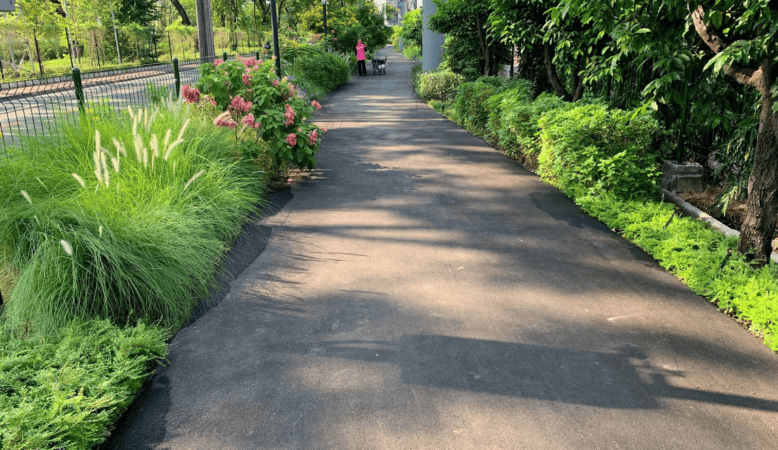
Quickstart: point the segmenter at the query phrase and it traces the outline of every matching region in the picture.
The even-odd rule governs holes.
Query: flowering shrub
[[[267,144],[276,165],[291,163],[299,167],[312,169],[317,164],[314,156],[321,142],[321,129],[308,121],[315,110],[321,107],[316,101],[310,102],[300,95],[294,84],[286,77],[279,79],[275,75],[274,64],[253,58],[224,61],[217,60],[212,64],[205,64],[200,67],[201,77],[195,87],[183,86],[182,95],[186,101],[193,103],[208,102],[222,112],[213,121],[214,125],[235,130],[236,138],[252,137]]]

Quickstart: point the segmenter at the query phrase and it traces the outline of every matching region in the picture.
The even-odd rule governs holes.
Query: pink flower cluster
[[[251,58],[241,59],[243,64],[247,69],[251,69],[257,67],[262,64],[262,60],[258,60],[254,57],[249,57]]]
[[[224,63],[224,60],[217,58],[213,61],[214,66],[219,66],[219,65]]]
[[[308,133],[308,144],[310,145],[314,145],[318,138],[318,132],[315,130],[313,130]]]
[[[278,87],[280,83],[281,82],[277,79],[276,79],[272,81],[272,85],[275,87]]]
[[[191,103],[195,103],[199,102],[200,98],[200,91],[197,89],[186,84],[182,88],[182,95],[187,102]]]
[[[243,112],[247,112],[251,110],[252,104],[253,103],[245,101],[241,96],[235,96],[230,103],[230,107],[238,111]]]
[[[214,119],[213,123],[217,126],[221,126],[226,127],[233,129],[239,125],[235,121],[231,116],[229,111],[225,111]]]
[[[250,86],[251,82],[251,72],[247,69],[245,73],[242,76],[242,81],[245,86]]]
[[[321,105],[315,100],[314,99],[311,103],[312,106],[317,110],[321,109]]]
[[[292,147],[294,147],[297,143],[297,136],[295,133],[291,133],[287,135],[286,140],[288,144]]]
[[[285,112],[284,114],[287,120],[283,123],[287,126],[291,125],[294,121],[296,114],[295,112],[289,104],[285,104]]]
[[[211,105],[215,107],[217,106],[217,102],[213,99],[213,97],[209,95],[206,95],[202,98],[205,100],[209,101]]]
[[[248,127],[255,128],[259,128],[262,124],[256,120],[253,114],[250,113],[246,115],[241,119],[241,124],[242,124]]]

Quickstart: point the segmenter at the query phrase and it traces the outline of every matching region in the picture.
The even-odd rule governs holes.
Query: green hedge
[[[451,108],[432,101],[437,109],[470,130],[497,140],[510,156],[532,157],[540,152],[539,171],[544,180],[558,185],[586,211],[640,246],[693,290],[715,304],[724,312],[738,318],[756,334],[764,336],[766,345],[778,352],[778,267],[774,264],[755,270],[735,251],[736,239],[726,238],[703,223],[689,218],[676,219],[665,228],[674,206],[656,200],[654,192],[660,155],[651,145],[661,133],[658,123],[646,112],[614,110],[598,102],[568,104],[549,94],[542,94],[534,100],[528,99],[526,88],[518,81],[512,92],[498,88],[504,81],[482,78],[475,82],[461,84]],[[730,250],[734,253],[723,268],[718,269]]]
[[[449,71],[434,71],[424,73],[419,76],[418,85],[418,93],[419,97],[425,100],[451,101],[456,95],[458,86],[465,81],[462,76]]]
[[[351,71],[348,63],[343,57],[333,53],[318,52],[313,54],[303,56],[297,59],[295,63],[295,72],[299,78],[295,81],[299,84],[303,80],[302,86],[307,87],[311,84],[322,89],[322,94],[326,94],[349,81],[351,77]]]
[[[606,192],[612,193],[619,197],[645,196],[653,192],[659,177],[659,154],[652,149],[652,143],[659,131],[659,123],[650,115],[636,111],[627,111],[612,109],[603,104],[592,104],[569,108],[556,108],[542,115],[538,121],[541,130],[540,134],[542,151],[539,158],[540,174],[544,180],[557,185],[564,191],[575,197]]]

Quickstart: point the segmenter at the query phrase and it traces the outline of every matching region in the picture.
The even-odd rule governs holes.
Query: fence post
[[[81,77],[80,69],[75,66],[72,70],[72,75],[76,97],[78,102],[79,109],[81,113],[85,113],[85,101]]]
[[[179,62],[177,57],[172,59],[174,77],[175,79],[175,99],[178,99],[180,94],[181,82],[179,70]]]
[[[226,61],[227,61],[228,57],[228,55],[226,51],[224,51],[222,57],[223,55],[223,60]]]
[[[260,52],[258,51],[256,51],[256,59],[259,60],[260,58]]]

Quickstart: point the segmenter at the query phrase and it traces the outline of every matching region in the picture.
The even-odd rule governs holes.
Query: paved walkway
[[[287,203],[253,230],[238,248],[251,263],[231,285],[224,299],[175,336],[169,359],[115,433],[110,448],[217,449],[595,449],[603,448],[776,449],[778,443],[778,359],[761,343],[661,269],[651,258],[584,214],[561,193],[414,99],[408,75],[410,63],[388,50],[387,76],[358,77],[328,97],[316,120],[329,126],[315,173],[277,201]]]

